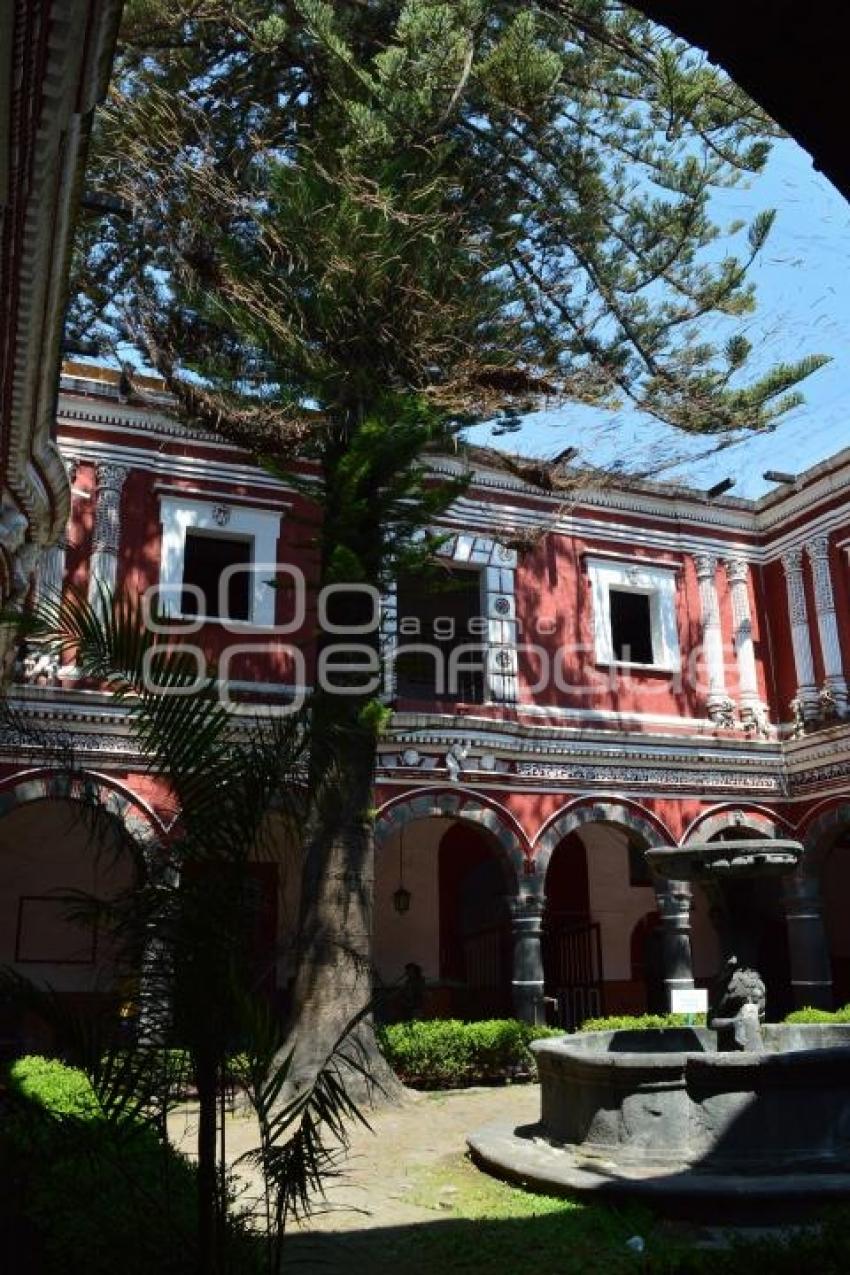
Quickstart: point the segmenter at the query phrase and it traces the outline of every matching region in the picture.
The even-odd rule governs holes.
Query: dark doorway
[[[577,833],[570,833],[556,848],[549,862],[546,878],[546,907],[543,950],[545,989],[556,1023],[571,1031],[585,1019],[603,1012],[603,973],[600,926],[591,919],[586,847]]]
[[[466,1017],[481,1018],[511,1014],[510,963],[510,928],[507,901],[508,883],[500,857],[487,836],[462,823],[457,823],[448,830],[440,842],[439,865],[440,977],[456,987],[458,1012]]]

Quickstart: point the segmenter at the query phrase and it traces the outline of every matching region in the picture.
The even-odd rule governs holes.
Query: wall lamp
[[[394,910],[401,915],[409,911],[411,900],[411,892],[403,885],[403,855],[404,827],[403,824],[399,834],[399,884],[392,897]]]

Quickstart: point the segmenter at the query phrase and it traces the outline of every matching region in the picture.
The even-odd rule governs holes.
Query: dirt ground
[[[426,1093],[407,1092],[401,1105],[384,1107],[370,1114],[371,1131],[355,1125],[341,1177],[332,1183],[310,1218],[286,1231],[285,1268],[325,1275],[450,1275],[496,1269],[500,1275],[520,1269],[520,1255],[533,1250],[541,1274],[579,1272],[584,1275],[621,1270],[625,1244],[635,1227],[655,1229],[649,1219],[606,1218],[607,1210],[596,1207],[559,1220],[538,1215],[537,1205],[520,1211],[504,1202],[505,1189],[464,1160],[466,1134],[483,1125],[508,1118],[522,1125],[539,1119],[541,1089],[535,1084]],[[758,1239],[777,1235],[777,1224],[764,1217],[762,1225],[737,1226],[663,1222],[658,1229],[656,1243],[672,1239],[707,1248],[724,1248],[736,1237]],[[231,1164],[257,1144],[253,1119],[233,1114],[227,1125],[228,1155]],[[195,1112],[189,1108],[172,1115],[171,1141],[191,1155],[195,1133]],[[246,1206],[259,1197],[259,1176],[243,1165],[235,1169]],[[481,1222],[482,1209],[468,1210],[472,1195],[485,1205]],[[437,1232],[447,1237],[435,1245]],[[555,1232],[547,1223],[559,1222]]]
[[[327,1199],[319,1205],[315,1214],[301,1227],[305,1233],[350,1232],[405,1225],[434,1219],[433,1209],[412,1202],[408,1197],[425,1170],[446,1157],[464,1153],[466,1134],[478,1127],[509,1116],[521,1125],[539,1117],[540,1093],[538,1085],[516,1085],[427,1093],[408,1092],[402,1105],[382,1108],[368,1116],[372,1131],[355,1126],[342,1178],[328,1186]],[[256,1130],[252,1118],[234,1114],[227,1123],[228,1158],[232,1163],[257,1144]],[[176,1112],[171,1121],[172,1141],[191,1154],[195,1130],[193,1111]],[[257,1191],[259,1181],[250,1169],[242,1168],[237,1173],[249,1197]],[[450,1209],[450,1196],[444,1206]]]

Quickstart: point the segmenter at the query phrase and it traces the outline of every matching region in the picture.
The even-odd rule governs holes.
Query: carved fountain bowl
[[[700,843],[674,847],[658,847],[647,850],[645,856],[653,873],[665,879],[701,882],[709,882],[733,878],[748,878],[786,875],[796,870],[803,852],[802,844],[796,841],[766,839]]]
[[[503,1124],[478,1131],[468,1139],[474,1158],[490,1171],[549,1190],[641,1195],[660,1200],[809,1200],[850,1196],[850,1024],[765,1025],[762,1051],[718,1051],[716,1032],[707,1028],[598,1032],[542,1041],[533,1044],[541,1080],[541,1122],[516,1129]]]
[[[850,1196],[850,1024],[767,1024],[741,1037],[742,1048],[718,1049],[718,1033],[712,1028],[685,1027],[651,1031],[623,1030],[572,1035],[533,1043],[541,1081],[541,1120],[532,1126],[494,1125],[470,1135],[469,1146],[476,1161],[491,1172],[552,1192],[595,1192],[647,1196],[662,1205],[690,1208],[721,1199],[748,1206],[774,1200],[782,1207]],[[803,850],[797,841],[743,840],[651,849],[646,854],[654,873],[667,879],[700,882],[722,897],[726,880],[786,874],[796,870]],[[723,1041],[731,1021],[718,1021]]]

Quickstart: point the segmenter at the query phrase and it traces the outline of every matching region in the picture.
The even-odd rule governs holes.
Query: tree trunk
[[[374,836],[372,808],[378,733],[376,689],[368,690],[366,681],[353,672],[331,677],[332,685],[317,685],[310,702],[309,818],[306,832],[299,923],[299,955],[287,1044],[294,1049],[292,1084],[299,1089],[309,1084],[353,1019],[362,1014],[364,1019],[343,1047],[357,1054],[372,1076],[376,1089],[351,1070],[346,1078],[351,1096],[362,1102],[398,1097],[403,1090],[377,1047],[368,1010],[372,999],[372,918],[374,883]],[[371,477],[353,486],[347,460],[364,412],[359,410],[340,418],[335,439],[329,441],[323,456],[323,502],[320,541],[319,587],[351,584],[354,590],[338,590],[334,597],[334,630],[317,633],[318,655],[329,645],[346,644],[346,633],[355,646],[369,645],[377,657],[379,646],[378,620],[357,590],[367,583],[379,592],[387,553],[387,532],[382,522],[380,486],[387,478],[378,448]],[[371,620],[374,630],[363,629]]]
[[[340,1036],[359,1013],[365,1016],[342,1048],[369,1069],[373,1085],[345,1067],[347,1091],[359,1102],[372,1104],[400,1098],[402,1087],[377,1048],[369,1008],[372,998],[372,919],[374,884],[374,836],[372,806],[376,745],[375,732],[355,719],[355,706],[329,702],[320,692],[314,707],[313,732],[335,739],[330,756],[319,743],[311,781],[313,812],[308,829],[301,897],[299,957],[287,1043],[295,1048],[291,1083],[298,1089],[310,1084]]]
[[[217,1067],[215,1058],[197,1058],[196,1063],[196,1079],[199,1107],[197,1143],[198,1237],[198,1275],[220,1275],[218,1182],[217,1175]]]

